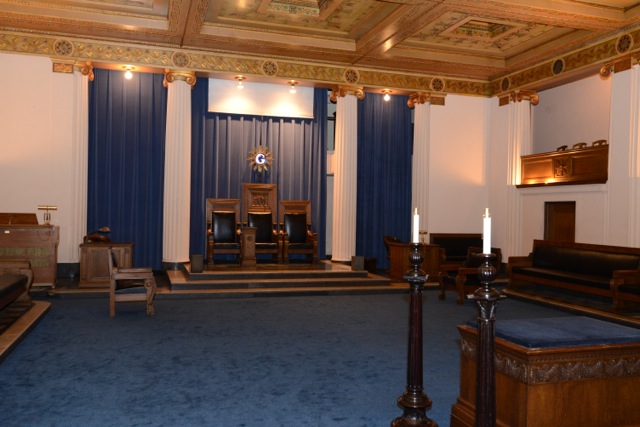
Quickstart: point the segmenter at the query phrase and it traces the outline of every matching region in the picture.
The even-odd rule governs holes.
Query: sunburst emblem
[[[272,160],[273,162],[273,157],[271,153],[267,147],[262,146],[258,146],[249,152],[249,157],[246,159],[250,162],[249,164],[252,169],[261,173],[267,171],[271,165]]]

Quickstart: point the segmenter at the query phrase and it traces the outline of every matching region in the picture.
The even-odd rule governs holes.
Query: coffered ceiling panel
[[[104,41],[260,58],[340,65],[400,73],[486,80],[493,80],[598,42],[636,29],[640,21],[640,2],[624,0],[575,1],[483,0],[151,0],[52,0],[46,1],[0,0],[0,33],[21,33]]]

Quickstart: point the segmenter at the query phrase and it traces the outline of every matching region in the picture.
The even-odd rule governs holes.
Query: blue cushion
[[[495,336],[527,348],[546,348],[595,345],[603,344],[640,343],[640,329],[582,316],[568,317],[495,321]]]

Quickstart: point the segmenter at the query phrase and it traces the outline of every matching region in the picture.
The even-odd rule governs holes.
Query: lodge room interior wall
[[[60,241],[58,252],[58,263],[76,262],[79,242],[71,241],[69,227],[72,216],[72,180],[73,164],[72,147],[74,108],[74,80],[72,74],[52,73],[52,60],[45,57],[0,53],[0,91],[2,99],[0,103],[0,153],[0,199],[2,203],[1,211],[37,213],[39,222],[43,222],[42,212],[37,210],[38,205],[48,204],[57,206],[58,210],[52,213],[52,224],[60,226]]]
[[[429,191],[428,232],[445,233],[480,233],[482,229],[482,215],[485,207],[489,206],[487,179],[489,124],[489,108],[491,99],[478,97],[447,95],[444,106],[431,105],[430,116]]]

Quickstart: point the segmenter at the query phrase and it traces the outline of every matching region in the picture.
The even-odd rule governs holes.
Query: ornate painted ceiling
[[[294,79],[302,84],[325,86],[346,83],[362,86],[367,90],[393,89],[399,92],[431,91],[489,96],[515,89],[539,89],[597,72],[602,66],[622,59],[634,61],[633,56],[640,47],[640,1],[628,0],[493,0],[103,0],[0,0],[0,51],[44,55],[62,60],[91,61],[97,66],[121,67],[125,63],[143,69],[181,68],[195,70],[198,74],[229,78],[242,74],[250,79],[284,82]]]

